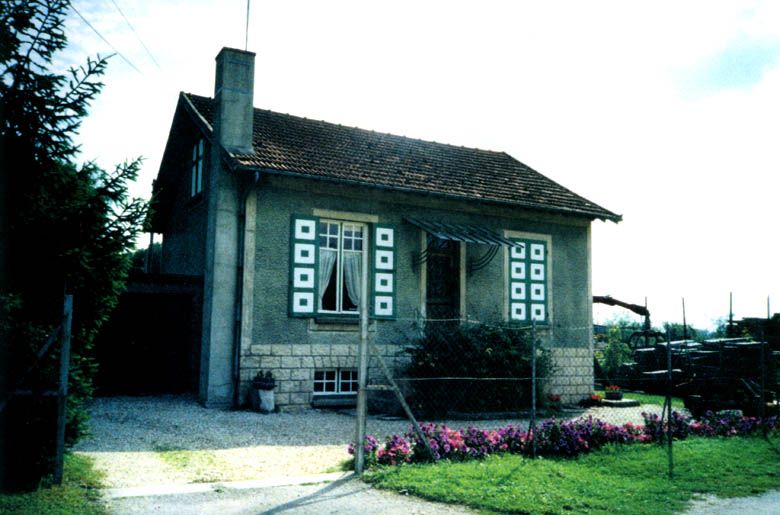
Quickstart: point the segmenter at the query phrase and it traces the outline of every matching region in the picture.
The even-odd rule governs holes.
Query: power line
[[[138,40],[145,50],[148,55],[158,68],[160,68],[159,64],[149,49],[145,44],[138,33],[135,30],[133,26],[118,5],[114,0],[110,0],[111,2],[120,14],[126,23]]]
[[[111,47],[114,52],[130,66],[136,71],[140,74],[142,74],[140,70],[110,43],[87,19],[71,4],[71,7],[76,14],[81,18],[84,23],[88,26],[107,44]]]

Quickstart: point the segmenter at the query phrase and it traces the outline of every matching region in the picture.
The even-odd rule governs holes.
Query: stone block
[[[306,368],[307,369],[290,369],[289,372],[291,373],[290,378],[294,380],[303,381],[307,381],[312,379],[313,377],[310,369]]]
[[[315,366],[315,361],[313,357],[309,356],[302,356],[301,359],[301,366],[304,368],[314,368]]]
[[[349,354],[349,346],[347,345],[332,345],[331,348],[331,356],[348,356]]]
[[[299,357],[281,357],[281,368],[300,368],[301,364],[301,361]]]
[[[242,356],[240,360],[240,364],[241,368],[260,368],[261,356]]]
[[[290,356],[292,353],[292,345],[288,344],[274,344],[270,346],[272,356]]]
[[[310,356],[312,352],[311,345],[307,344],[294,344],[290,346],[292,351],[292,356]]]
[[[283,358],[272,356],[263,356],[260,361],[260,367],[267,369],[274,369],[281,368],[281,359]]]
[[[289,380],[291,379],[292,369],[276,369],[272,371],[272,372],[274,376],[277,380]]]
[[[267,355],[271,354],[271,345],[251,345],[249,348],[249,354],[254,355]]]
[[[278,382],[277,386],[277,390],[282,393],[288,393],[297,391],[297,388],[295,386],[294,381],[287,380],[283,380]]]
[[[311,350],[310,354],[313,356],[329,356],[331,353],[331,346],[324,344],[311,344]]]

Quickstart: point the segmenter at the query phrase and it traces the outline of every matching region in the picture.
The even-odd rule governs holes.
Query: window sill
[[[331,316],[323,316],[321,315],[309,320],[309,331],[334,332],[358,332],[360,329],[360,322],[359,317]],[[369,320],[369,331],[372,332],[375,330],[375,324],[373,320]]]
[[[312,396],[312,407],[318,408],[320,407],[324,408],[337,407],[356,407],[357,396],[354,394],[316,394]]]
[[[328,316],[327,315],[323,316],[315,317],[315,323],[322,325],[359,325],[359,317],[345,316]]]

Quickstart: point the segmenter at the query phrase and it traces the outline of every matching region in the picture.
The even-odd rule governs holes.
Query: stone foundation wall
[[[271,371],[276,380],[275,401],[281,411],[298,411],[311,408],[315,369],[356,368],[358,344],[291,344],[253,345],[246,349],[241,359],[241,398],[246,400],[252,380],[258,371]],[[591,394],[594,388],[593,354],[589,348],[569,348],[553,347],[551,351],[554,373],[544,384],[543,395],[559,394],[563,404],[574,404]],[[395,374],[401,373],[409,359],[403,352],[404,347],[400,345],[380,345],[379,349],[388,368]],[[369,368],[369,384],[387,384],[375,356],[370,353]],[[388,397],[388,405],[397,402],[388,394],[380,395],[372,391],[370,397],[377,397],[376,402]]]
[[[357,369],[358,363],[357,358],[358,344],[291,344],[253,345],[246,349],[241,358],[241,398],[246,400],[251,383],[258,370],[265,372],[270,370],[276,380],[275,401],[281,411],[298,411],[311,408],[315,370],[322,369],[347,368]],[[388,368],[394,373],[403,369],[408,359],[401,355],[404,346],[396,345],[378,345]],[[370,353],[369,368],[369,384],[387,384],[374,354]]]
[[[556,394],[561,395],[561,403],[566,404],[575,404],[582,399],[589,396],[594,390],[593,352],[588,348],[569,348],[553,347],[551,351],[553,366],[553,375],[546,383],[546,394]]]

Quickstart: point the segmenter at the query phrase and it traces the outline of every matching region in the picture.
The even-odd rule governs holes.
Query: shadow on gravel
[[[317,503],[350,496],[355,495],[357,491],[347,492],[342,494],[325,497],[326,495],[351,481],[355,480],[356,476],[352,475],[335,481],[327,485],[313,493],[299,498],[262,512],[263,515],[271,515],[290,511],[300,509],[306,506],[316,505]]]

